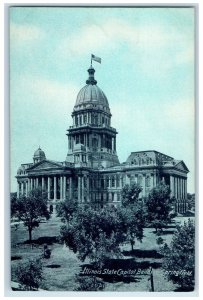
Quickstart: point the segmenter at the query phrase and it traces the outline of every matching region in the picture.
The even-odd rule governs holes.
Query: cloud
[[[165,28],[159,24],[137,25],[133,25],[130,23],[121,19],[116,19],[116,18],[106,22],[87,25],[67,38],[64,39],[59,47],[59,50],[67,55],[67,52],[77,54],[82,54],[91,53],[92,49],[96,50],[107,49],[111,49],[118,45],[125,42],[125,46],[134,49],[138,50],[148,49],[148,51],[151,51],[177,44],[178,43],[187,43],[188,39],[188,32],[178,32],[177,28],[170,27],[170,31],[168,31],[169,27]]]
[[[11,43],[19,43],[34,42],[34,41],[42,39],[44,37],[44,33],[42,29],[36,26],[32,25],[24,25],[13,23],[11,23],[10,26],[10,37]]]
[[[16,81],[19,83],[13,83],[18,85],[19,89],[23,88],[24,97],[20,98],[18,96],[18,100],[20,105],[30,105],[31,103],[36,106],[40,107],[40,109],[52,110],[54,108],[55,113],[62,108],[64,109],[69,108],[73,109],[73,104],[79,90],[78,86],[70,82],[66,84],[60,82],[55,80],[51,80],[44,78],[32,76],[22,76]],[[12,90],[15,90],[15,87],[12,87]]]

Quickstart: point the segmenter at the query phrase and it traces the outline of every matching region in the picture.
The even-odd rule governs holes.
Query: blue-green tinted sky
[[[117,128],[119,133],[117,137],[117,151],[121,162],[125,161],[131,151],[150,150],[156,150],[184,161],[190,170],[188,177],[188,192],[194,192],[194,33],[194,8],[87,8],[15,7],[10,9],[10,86],[11,130],[11,190],[16,191],[16,172],[21,163],[32,162],[33,154],[40,144],[48,159],[63,161],[66,157],[67,151],[67,144],[66,130],[72,123],[71,115],[77,94],[84,85],[87,78],[87,69],[90,65],[90,57],[92,53],[102,58],[102,64],[94,63],[98,85],[105,93],[109,101],[112,114],[112,126]]]

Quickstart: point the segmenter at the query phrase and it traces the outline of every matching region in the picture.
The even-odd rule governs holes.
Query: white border
[[[8,199],[9,191],[8,179],[9,159],[9,132],[8,97],[8,45],[6,41],[8,28],[6,22],[4,27],[4,10],[6,5],[50,5],[54,6],[77,5],[103,5],[122,6],[126,5],[153,6],[172,6],[199,5],[199,31],[203,26],[202,22],[203,15],[201,1],[191,1],[172,1],[165,3],[162,1],[149,1],[145,2],[141,1],[129,0],[127,2],[121,1],[86,1],[82,0],[78,1],[60,1],[60,3],[56,3],[55,1],[42,1],[38,0],[30,3],[26,1],[9,1],[7,0],[0,4],[1,5],[0,16],[0,25],[2,37],[1,41],[3,42],[5,33],[5,57],[4,54],[4,49],[3,44],[0,48],[1,66],[4,66],[4,57],[6,62],[5,73],[1,73],[1,79],[2,87],[1,92],[2,96],[1,99],[7,98],[3,107],[3,101],[0,101],[0,112],[2,115],[0,118],[0,136],[5,138],[2,139],[1,148],[2,153],[1,158],[4,163],[4,173],[1,173],[2,179],[1,177],[2,189],[1,187],[2,196],[0,200],[2,206],[0,211],[4,213],[4,199]],[[1,298],[8,297],[28,297],[32,299],[46,297],[53,297],[56,299],[59,297],[67,297],[71,299],[80,299],[81,297],[103,297],[110,299],[109,297],[124,297],[125,299],[129,297],[142,297],[142,299],[147,299],[153,297],[168,297],[172,298],[181,297],[197,297],[198,295],[197,291],[190,293],[170,293],[166,292],[154,293],[128,292],[130,293],[120,292],[44,292],[11,292],[7,290],[8,285],[8,260],[6,260],[10,255],[8,248],[9,244],[9,232],[8,203],[5,201],[5,212],[4,219],[0,218],[2,223],[0,229],[3,238],[4,225],[5,225],[5,254],[4,252],[4,247],[0,247],[2,267],[4,264],[4,253],[5,255],[5,271],[1,267],[0,290],[0,294]],[[197,104],[196,119],[196,139],[197,147],[196,152],[203,153],[201,135],[199,134],[200,139],[198,144],[198,133],[202,127],[202,112],[203,114],[201,99],[202,99],[201,94],[202,90],[200,81],[199,108]],[[202,40],[199,40],[199,44],[198,46],[200,55],[198,63],[198,54],[196,51],[197,67],[200,66],[199,73],[199,79],[203,78],[202,73],[202,66],[201,53],[203,53],[202,44]],[[202,191],[201,184],[203,177],[197,169],[196,174],[197,175],[196,182],[197,182],[199,176],[200,188],[200,201],[198,211],[202,212],[202,204],[201,199]],[[201,257],[196,262],[197,269],[201,271],[202,261]],[[201,170],[203,158],[197,156],[197,162],[199,166],[199,170]],[[201,285],[199,288],[199,296],[202,295]],[[199,221],[200,229],[202,224],[201,218],[200,216]],[[201,256],[201,247],[202,248],[199,242],[199,252]],[[198,85],[195,89],[198,97]],[[4,288],[4,277],[6,277],[6,284]],[[5,78],[5,92],[4,89],[4,82],[3,78]],[[199,118],[199,129],[198,126],[198,116]],[[200,31],[199,38],[202,36]],[[198,235],[199,230],[197,230],[197,239]],[[5,287],[5,296],[3,292]],[[201,282],[201,278],[200,276],[199,282]],[[198,187],[196,184],[197,190],[198,192]],[[5,146],[3,149],[3,143]]]

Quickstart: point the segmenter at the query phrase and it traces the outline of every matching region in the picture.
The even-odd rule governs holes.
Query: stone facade
[[[85,86],[80,90],[72,113],[73,125],[69,127],[67,134],[68,138],[68,153],[65,161],[61,162],[52,161],[47,159],[44,152],[40,148],[35,151],[33,158],[33,163],[22,164],[17,172],[17,197],[23,194],[28,195],[29,191],[35,188],[39,187],[47,192],[49,201],[52,206],[59,201],[68,198],[76,198],[81,203],[93,202],[97,208],[107,204],[116,206],[120,204],[121,198],[121,190],[125,184],[138,183],[143,187],[139,197],[146,197],[151,189],[156,186],[159,182],[163,181],[170,186],[171,196],[176,198],[176,211],[181,213],[186,211],[187,185],[187,174],[189,171],[183,161],[175,159],[159,152],[152,150],[136,152],[132,152],[124,163],[119,163],[116,148],[116,138],[117,132],[115,128],[111,127],[111,114],[107,98],[101,89],[97,86],[97,82],[94,78],[95,71],[91,66],[88,70],[89,76]]]

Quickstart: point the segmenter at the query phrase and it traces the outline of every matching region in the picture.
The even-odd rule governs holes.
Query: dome
[[[40,146],[34,153],[34,158],[37,158],[38,157],[46,159],[46,158],[45,154],[43,150],[41,150]]]
[[[21,165],[18,169],[17,172],[18,175],[21,175],[25,170],[24,166]]]
[[[95,69],[91,66],[88,70],[89,76],[88,80],[86,81],[86,85],[79,91],[74,108],[74,110],[78,110],[88,108],[96,108],[104,110],[108,112],[110,112],[108,101],[106,96],[102,90],[97,86],[97,82],[94,78]]]
[[[84,86],[80,91],[79,91],[76,102],[76,106],[82,104],[89,102],[90,102],[95,105],[95,101],[97,104],[105,105],[103,106],[108,106],[108,101],[103,91],[96,85],[90,85],[92,84]]]

